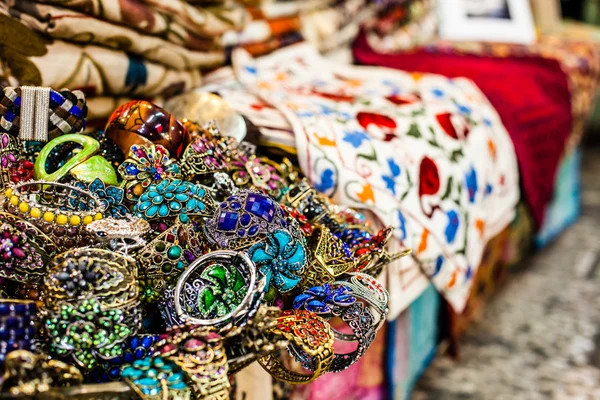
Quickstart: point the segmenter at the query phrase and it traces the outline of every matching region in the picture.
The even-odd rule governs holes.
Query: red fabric
[[[364,34],[361,34],[354,43],[353,51],[355,60],[362,64],[383,66],[415,72],[435,73],[450,77],[467,77],[476,83],[496,109],[513,141],[519,164],[523,193],[538,226],[542,223],[546,207],[552,198],[555,177],[564,148],[572,126],[570,94],[566,76],[558,61],[539,57],[519,57],[495,58],[472,55],[463,55],[434,53],[423,50],[406,53],[384,54],[377,53],[369,46]]]

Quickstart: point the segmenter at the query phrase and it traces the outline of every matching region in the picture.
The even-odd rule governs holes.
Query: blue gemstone
[[[238,229],[237,234],[240,237],[244,237],[246,233],[244,229]]]
[[[259,228],[258,225],[253,225],[248,231],[248,235],[251,236],[255,236],[258,232]]]
[[[108,371],[108,375],[111,380],[114,380],[120,377],[121,373],[121,369],[119,368],[113,368]]]
[[[146,350],[143,348],[137,348],[134,354],[136,359],[140,359],[144,357],[146,353]]]
[[[130,352],[125,352],[124,355],[124,360],[126,364],[128,364],[132,363],[135,359],[132,353]]]
[[[113,365],[123,365],[123,358],[119,356],[110,359],[110,363]]]
[[[273,201],[269,198],[265,196],[251,192],[248,196],[245,206],[245,210],[249,212],[270,222],[271,222],[275,214],[276,207]]]
[[[132,165],[128,165],[126,168],[126,171],[128,175],[136,175],[140,172],[139,171],[136,167]]]
[[[251,221],[251,216],[248,214],[243,214],[240,219],[240,224],[241,222],[242,226],[247,226]]]
[[[15,328],[19,326],[19,318],[15,317],[8,317],[5,322],[7,327],[11,328]]]
[[[145,348],[147,349],[151,347],[154,341],[154,338],[151,336],[144,336],[142,339],[141,345]]]
[[[6,315],[10,314],[10,308],[9,304],[4,303],[0,303],[0,315]]]
[[[134,349],[138,347],[139,345],[139,338],[136,336],[135,336],[130,339],[130,343],[129,344],[130,348]]]
[[[235,212],[230,212],[224,211],[219,214],[218,222],[217,225],[220,230],[227,231],[233,231],[236,229],[239,216],[239,214]]]
[[[241,204],[239,202],[235,201],[230,203],[230,207],[234,210],[240,210],[241,208]]]

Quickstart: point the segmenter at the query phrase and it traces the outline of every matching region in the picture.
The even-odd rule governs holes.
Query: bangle
[[[93,298],[104,308],[129,308],[139,305],[139,290],[137,284],[137,267],[134,259],[121,253],[97,248],[78,248],[60,254],[53,259],[44,282],[47,309],[55,309],[57,300],[78,301]]]
[[[277,326],[277,319],[281,313],[281,308],[262,305],[253,318],[249,319],[244,327],[235,327],[232,331],[228,332],[224,338],[224,344],[227,354],[229,369],[229,375],[233,375],[249,365],[258,359],[287,348],[289,344],[288,340],[281,334],[276,334],[271,331]]]
[[[0,89],[0,128],[11,135],[26,140],[47,141],[63,134],[74,133],[80,133],[85,127],[85,119],[87,115],[87,108],[84,94],[80,91],[63,90],[59,92],[49,88],[23,86],[21,87],[5,87]]]
[[[35,321],[37,307],[35,301],[0,299],[0,368],[3,368],[6,359],[8,354],[16,350],[22,350],[35,351],[34,339],[36,334],[34,319]]]
[[[82,226],[103,218],[103,211],[99,198],[88,191],[66,184],[53,182],[31,181],[10,186],[5,192],[4,210],[29,221],[54,240],[61,250],[65,250],[72,247],[89,245],[91,239],[90,235],[82,229]]]
[[[279,358],[272,354],[257,360],[262,367],[275,378],[292,384],[309,383],[328,371],[334,359],[333,345],[334,341],[334,335],[328,323],[316,314],[303,310],[287,310],[277,319],[278,323],[277,327],[272,329],[271,333],[283,335],[290,343],[288,350],[305,368],[314,372],[309,375],[303,374],[287,369]]]
[[[353,364],[363,355],[374,340],[381,321],[385,318],[385,313],[374,316],[381,309],[380,305],[384,303],[387,310],[387,292],[377,283],[371,286],[365,286],[369,292],[368,295],[364,295],[365,291],[358,288],[355,282],[337,281],[333,284],[327,284],[311,288],[296,297],[293,305],[295,309],[304,309],[315,313],[328,320],[334,317],[340,317],[352,330],[353,334],[349,335],[332,328],[334,335],[337,340],[357,342],[357,348],[349,354],[336,354],[330,368],[331,372],[340,372]],[[353,276],[357,281],[362,283],[364,279],[368,279],[369,285],[373,278],[360,275],[360,281],[357,276]],[[366,297],[353,293],[353,288]],[[377,308],[371,305],[373,301],[377,301]],[[381,297],[379,290],[383,290]],[[362,302],[357,300],[365,301],[366,305]]]
[[[0,241],[0,276],[9,279],[22,283],[35,285],[40,283],[45,276],[48,262],[57,252],[57,247],[50,238],[32,224],[9,213],[0,212]]]

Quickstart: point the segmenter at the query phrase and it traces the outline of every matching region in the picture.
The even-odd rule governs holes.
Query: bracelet
[[[354,364],[364,354],[375,338],[379,325],[369,304],[365,304],[358,300],[366,300],[354,294],[351,288],[356,286],[342,281],[338,281],[333,284],[326,284],[308,289],[296,297],[293,305],[295,309],[304,309],[312,312],[328,320],[334,317],[340,317],[352,329],[353,335],[348,335],[333,328],[334,336],[337,340],[357,342],[357,347],[353,352],[345,354],[336,353],[329,370],[333,372],[339,372]],[[385,316],[379,316],[379,321]]]
[[[229,375],[235,374],[258,359],[287,348],[289,344],[288,340],[281,334],[276,334],[271,331],[278,325],[277,319],[281,313],[281,308],[262,305],[252,319],[249,319],[244,327],[235,327],[232,331],[228,332],[224,338],[224,344],[227,354],[229,369]]]
[[[63,134],[82,132],[85,127],[85,119],[87,115],[87,108],[84,94],[80,91],[63,90],[59,92],[49,88],[24,86],[20,87],[7,87],[1,88],[0,109],[0,128],[14,137],[19,137],[23,140],[47,141]]]
[[[287,369],[279,358],[272,354],[257,360],[262,367],[275,378],[293,384],[310,383],[328,371],[334,359],[333,345],[334,341],[334,336],[329,324],[316,314],[303,310],[287,310],[279,317],[277,327],[272,329],[271,333],[283,335],[290,343],[288,350],[301,363],[303,367],[312,371],[310,375],[303,374]]]
[[[90,235],[83,230],[82,226],[103,218],[103,212],[99,198],[88,191],[66,184],[53,182],[35,181],[30,181],[10,186],[5,192],[4,210],[29,221],[50,237],[63,250],[75,247],[88,245],[91,241]]]

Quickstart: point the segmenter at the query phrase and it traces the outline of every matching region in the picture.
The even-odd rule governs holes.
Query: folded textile
[[[239,27],[241,22],[234,20],[221,19],[221,14],[215,16],[205,9],[197,8],[193,16],[196,23],[178,22],[186,19],[186,15],[180,16],[176,19],[172,13],[164,8],[159,9],[145,3],[141,0],[36,0],[37,2],[49,4],[78,11],[97,18],[126,26],[148,35],[158,36],[171,42],[193,50],[202,51],[211,46],[214,33],[221,34],[233,27]],[[244,19],[246,15],[242,9],[238,19]],[[172,4],[175,0],[170,0],[164,3]],[[4,0],[2,1],[19,2],[19,0]]]
[[[219,84],[228,87],[219,93],[234,104],[243,104],[243,109],[256,111],[249,118],[255,123],[257,114],[274,112],[273,106],[280,111],[294,131],[300,165],[316,187],[343,204],[371,211],[382,223],[394,225],[399,243],[416,251],[414,260],[403,260],[389,269],[387,284],[391,294],[390,319],[394,318],[428,285],[419,268],[426,272],[456,310],[461,310],[468,294],[470,281],[480,262],[485,242],[512,221],[514,208],[519,198],[517,168],[512,144],[497,114],[477,88],[467,79],[449,79],[435,75],[412,75],[392,70],[350,67],[325,61],[307,44],[292,46],[256,60],[238,49],[233,58],[237,79],[245,85],[245,91],[225,83],[227,74],[220,71],[215,77],[208,77],[210,91]],[[270,128],[286,129],[280,119],[273,119]],[[260,107],[263,101],[271,107]]]
[[[11,15],[21,21],[30,28],[48,35],[53,38],[76,42],[80,44],[90,44],[99,45],[125,51],[177,70],[214,67],[223,64],[225,56],[223,50],[217,47],[203,51],[193,51],[154,36],[144,35],[135,30],[120,25],[116,25],[73,10],[55,7],[50,5],[38,4],[31,1],[21,0],[10,11]]]
[[[450,77],[466,77],[473,80],[485,94],[497,110],[513,141],[519,164],[523,193],[538,227],[543,219],[546,207],[552,197],[555,175],[569,135],[572,128],[572,120],[569,84],[559,62],[554,59],[550,59],[539,56],[492,58],[466,54],[460,55],[422,50],[414,52],[387,55],[378,53],[369,46],[363,34],[356,41],[353,49],[356,60],[363,64],[387,66],[404,70],[440,74]]]
[[[35,65],[41,74],[41,85],[60,88],[65,87],[82,90],[87,94],[98,96],[102,95],[119,96],[136,96],[151,97],[160,95],[167,96],[177,94],[201,85],[201,78],[199,70],[179,71],[169,69],[161,65],[148,62],[138,57],[126,53],[95,46],[79,46],[57,40],[47,46],[47,53],[42,56],[29,58],[29,61]]]

